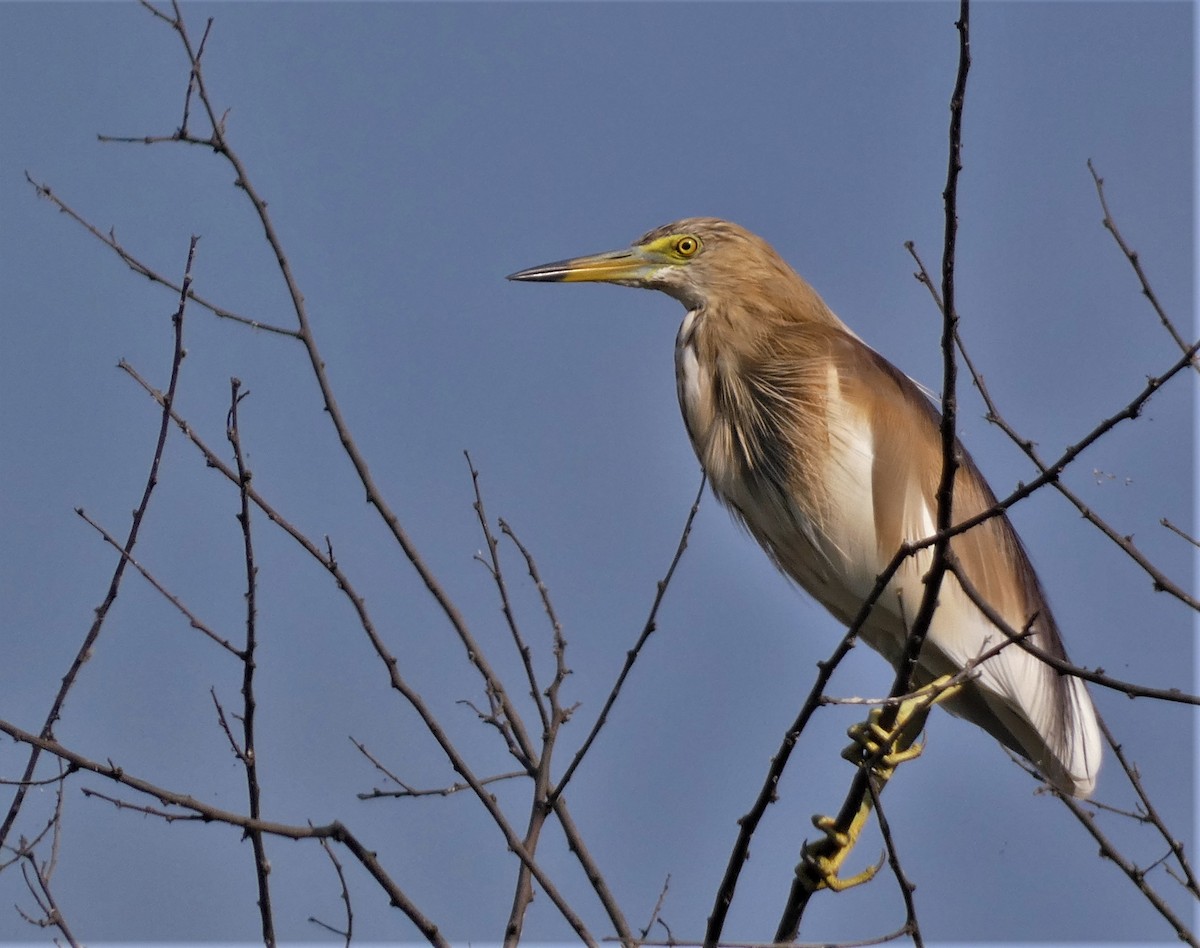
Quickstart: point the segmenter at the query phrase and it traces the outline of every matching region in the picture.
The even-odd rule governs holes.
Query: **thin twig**
[[[82,507],[77,507],[74,512],[100,534],[102,538],[132,565],[153,588],[178,610],[188,621],[190,627],[204,634],[214,642],[235,656],[241,658],[241,651],[226,639],[215,632],[192,612],[179,598],[172,593],[145,567],[134,557],[125,551],[115,537],[89,516]]]
[[[905,906],[906,916],[905,928],[910,935],[916,948],[925,948],[913,897],[916,887],[908,878],[902,867],[895,844],[890,825],[882,806],[881,795],[873,779],[869,779],[867,785],[873,809],[876,815],[887,856],[887,860],[895,878]]]
[[[158,800],[164,806],[178,807],[186,813],[174,815],[174,819],[189,819],[221,823],[247,831],[253,830],[287,839],[329,839],[346,847],[382,888],[394,905],[402,911],[433,945],[450,948],[436,925],[422,914],[385,871],[374,853],[364,845],[339,821],[320,826],[299,826],[256,819],[210,805],[190,795],[169,790],[131,774],[112,762],[101,763],[90,759],[58,742],[21,729],[0,718],[0,731],[18,741],[38,748],[73,765],[76,769],[90,772]],[[166,813],[142,807],[140,811],[166,819]],[[103,796],[95,791],[85,791],[88,795]],[[104,797],[114,803],[124,803],[109,797]]]
[[[364,744],[351,737],[351,741],[361,754],[367,758],[377,770],[402,789],[395,791],[390,791],[376,788],[371,791],[357,794],[358,799],[363,800],[431,796],[450,796],[471,788],[469,784],[457,782],[445,787],[428,789],[420,789],[413,787],[401,779],[383,764]],[[528,776],[527,772],[523,770],[481,778],[479,782],[483,785]]]
[[[1200,540],[1185,531],[1176,525],[1167,518],[1163,516],[1159,521],[1161,525],[1173,532],[1194,546],[1200,548]]]
[[[542,602],[543,608],[551,625],[553,640],[553,651],[555,659],[555,675],[551,684],[546,690],[545,695],[549,701],[552,715],[562,713],[569,717],[575,708],[563,709],[559,703],[559,692],[564,681],[571,672],[565,663],[566,642],[563,633],[562,625],[558,618],[547,587],[543,581],[535,560],[531,552],[516,535],[510,524],[502,518],[498,522],[502,533],[511,540],[523,557],[530,577],[534,583]]]
[[[1145,813],[1138,817],[1141,821],[1153,825],[1166,842],[1183,875],[1183,884],[1195,898],[1200,899],[1200,885],[1189,861],[1186,857],[1183,842],[1170,832],[1146,792],[1138,770],[1128,759],[1121,744],[1117,741],[1104,720],[1100,718],[1099,723],[1102,731],[1109,745],[1131,784]]]
[[[137,541],[145,513],[157,482],[170,424],[170,416],[184,354],[183,343],[183,322],[198,236],[191,236],[178,305],[172,319],[174,337],[171,370],[167,391],[161,398],[162,413],[154,451],[140,501],[134,510],[131,525],[103,601],[96,609],[94,619],[62,681],[39,733],[43,739],[52,739],[55,725],[62,713],[66,700],[84,665],[91,657],[107,616],[118,595],[128,559]],[[41,753],[41,746],[31,745],[30,756],[11,804],[0,827],[0,848],[5,844],[23,804]]]
[[[217,714],[219,726],[224,734],[232,752],[239,762],[245,763],[246,754],[234,734],[223,706],[217,695],[215,687],[210,687],[210,696]]]
[[[230,381],[230,406],[227,417],[226,434],[234,455],[238,479],[239,507],[237,518],[242,534],[246,584],[245,645],[241,655],[243,664],[241,721],[243,733],[241,760],[246,780],[250,818],[261,819],[261,787],[256,750],[256,721],[257,701],[255,687],[257,640],[257,568],[252,535],[251,502],[246,491],[252,476],[246,465],[239,424],[239,406],[248,393],[241,392],[241,380],[233,377]],[[255,867],[261,928],[264,944],[274,946],[276,939],[269,882],[270,865],[262,832],[249,831]]]
[[[400,673],[398,661],[388,648],[366,609],[365,601],[331,554],[327,554],[285,518],[249,482],[244,488],[249,499],[274,523],[282,529],[331,575],[354,609],[361,627],[386,670],[390,684],[418,714],[429,733],[439,745],[453,768],[463,777],[503,834],[507,845],[524,864],[528,864],[536,880],[580,938],[588,944],[594,944],[594,940],[581,919],[564,899],[547,875],[528,854],[497,802],[481,783],[421,696]],[[238,474],[202,440],[185,420],[172,409],[168,415],[204,457],[207,466],[217,471],[234,484],[239,484]],[[164,396],[147,383],[133,367],[123,361],[119,364],[149,395],[161,404]]]
[[[21,865],[22,876],[42,915],[42,918],[34,918],[16,905],[17,911],[25,921],[38,928],[56,928],[73,948],[79,948],[81,943],[74,936],[51,890],[49,874],[44,866],[39,866],[33,852],[25,852]]]
[[[533,747],[520,717],[505,691],[500,676],[496,675],[459,609],[427,564],[374,480],[365,456],[359,449],[333,390],[308,312],[306,303],[264,198],[258,192],[241,157],[227,142],[223,122],[211,100],[200,63],[177,3],[173,2],[174,19],[167,18],[182,42],[194,75],[196,94],[208,117],[212,132],[208,139],[181,139],[193,144],[204,144],[229,163],[235,171],[235,186],[244,192],[254,209],[285,285],[297,324],[297,335],[304,347],[327,414],[344,452],[355,470],[369,503],[376,509],[409,562],[460,640],[468,659],[476,668],[487,689],[492,689],[519,746],[531,763],[536,763]]]
[[[589,733],[551,793],[551,801],[561,795],[589,750],[603,726],[646,642],[657,628],[657,615],[676,568],[686,549],[691,530],[701,502],[708,478],[702,475],[698,491],[687,516],[675,551],[663,579],[658,582],[655,595],[647,619],[635,644],[626,654],[626,659],[608,696]]]
[[[521,541],[508,523],[501,518],[499,522],[502,533],[512,541],[524,558],[528,572],[538,591],[553,633],[553,650],[555,658],[555,675],[545,694],[549,702],[551,726],[547,733],[557,739],[558,731],[574,712],[578,706],[563,707],[560,698],[560,690],[570,672],[565,660],[566,641],[547,587],[543,581],[532,553]],[[611,918],[621,916],[621,910],[585,843],[579,830],[570,814],[565,798],[560,794],[548,795],[544,803],[548,802],[558,820],[571,851],[575,854],[589,881]],[[549,775],[546,757],[544,753],[539,766],[539,774]],[[518,934],[511,928],[507,930],[506,938]],[[624,920],[617,929],[625,928]]]
[[[471,459],[469,452],[464,451],[472,481],[475,498],[473,506],[488,548],[489,558],[489,570],[501,601],[501,609],[510,632],[516,649],[521,659],[530,688],[530,695],[536,706],[544,732],[550,725],[550,715],[543,699],[531,658],[531,649],[524,640],[512,607],[502,569],[496,537],[492,532],[485,510],[479,481],[480,476]],[[493,689],[488,688],[489,702],[493,705],[492,714],[498,717],[503,713]],[[511,751],[519,760],[523,756],[513,748],[511,738],[506,735]],[[527,759],[521,762],[528,765]]]
[[[1186,351],[1188,344],[1166,312],[1157,297],[1141,264],[1140,256],[1126,242],[1110,212],[1104,189],[1104,181],[1098,174],[1090,157],[1087,161],[1087,167],[1093,179],[1103,214],[1103,226],[1110,232],[1121,251],[1130,264],[1141,285],[1141,292],[1149,302],[1164,327],[1181,350]],[[1200,363],[1193,363],[1196,371],[1200,373]]]
[[[720,948],[867,948],[888,943],[911,936],[906,926],[892,932],[868,939],[831,942],[811,942],[793,941],[783,947],[779,942],[725,941],[720,942]],[[666,940],[651,940],[645,939],[638,942],[639,948],[699,948],[707,943],[700,941],[693,941],[670,938]]]
[[[1054,791],[1064,804],[1099,844],[1101,856],[1110,860],[1122,871],[1171,926],[1180,940],[1196,948],[1200,948],[1200,942],[1183,921],[1173,911],[1167,903],[1150,884],[1146,877],[1146,871],[1125,858],[1117,846],[1111,842],[1098,826],[1093,817],[1080,802],[1064,794]]]
[[[331,933],[343,937],[346,948],[350,948],[353,938],[353,910],[348,886],[343,867],[329,843],[328,839],[321,839],[320,844],[333,866],[338,879],[340,891],[340,897],[343,903],[346,917],[344,929],[338,929],[311,915],[307,920]]]
[[[645,927],[641,929],[641,939],[645,939],[656,923],[660,923],[666,926],[660,919],[660,914],[669,890],[670,880],[670,874],[667,874],[650,918]],[[670,935],[670,931],[667,927],[668,936]]]
[[[895,573],[910,555],[911,551],[899,550],[877,578],[874,586],[828,659],[818,663],[818,673],[795,719],[785,732],[779,748],[771,760],[761,788],[750,810],[738,820],[739,829],[707,922],[704,946],[714,948],[722,943],[721,935],[742,870],[749,856],[750,843],[768,807],[777,800],[777,787],[793,751],[812,716],[822,704],[825,689],[837,668],[856,643],[857,637]]]
[[[1143,697],[1190,705],[1200,705],[1200,696],[1186,693],[1178,689],[1159,689],[1111,678],[1098,669],[1094,671],[1074,664],[1041,648],[1028,639],[1025,633],[1018,632],[1011,627],[977,589],[956,561],[952,561],[952,568],[959,584],[970,600],[985,615],[989,622],[1009,639],[1050,667],[1061,673],[1121,692],[1131,697]]]
[[[112,251],[134,272],[178,294],[183,293],[183,288],[130,253],[116,238],[115,231],[111,230],[106,234],[57,196],[47,184],[35,180],[26,172],[26,179],[34,188],[38,196],[48,200]],[[187,298],[220,318],[245,325],[251,328],[299,339],[297,331],[280,327],[244,316],[220,306],[197,294],[189,287],[187,291]]]
[[[23,879],[42,914],[42,918],[34,918],[17,906],[16,911],[26,921],[40,928],[57,928],[69,945],[75,946],[79,944],[72,932],[60,907],[51,889],[50,884],[58,863],[62,839],[66,776],[77,771],[77,767],[58,760],[59,776],[56,782],[54,808],[46,825],[31,842],[23,839],[15,854],[13,862],[20,862]],[[36,850],[48,833],[50,837],[50,855],[38,865]]]

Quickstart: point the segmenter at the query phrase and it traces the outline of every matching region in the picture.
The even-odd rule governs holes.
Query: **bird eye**
[[[698,239],[689,235],[681,237],[676,241],[675,248],[676,252],[682,256],[689,257],[695,254],[700,249],[700,243]]]

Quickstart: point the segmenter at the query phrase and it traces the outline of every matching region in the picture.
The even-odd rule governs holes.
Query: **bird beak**
[[[563,260],[530,268],[508,275],[507,280],[537,282],[606,282],[630,285],[641,285],[664,265],[667,261],[659,255],[638,247],[624,249]]]

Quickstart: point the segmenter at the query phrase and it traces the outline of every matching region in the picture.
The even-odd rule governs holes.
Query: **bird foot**
[[[910,713],[906,716],[903,704],[890,731],[881,725],[882,709],[872,709],[867,721],[850,726],[847,732],[852,741],[841,753],[842,758],[859,766],[869,766],[875,775],[884,780],[888,780],[899,764],[919,757],[924,745],[915,742],[915,738],[923,726],[925,714],[920,714],[919,719]]]
[[[915,740],[923,728],[930,707],[961,689],[962,684],[948,685],[950,677],[944,676],[915,692],[898,707],[890,728],[880,724],[884,709],[872,709],[867,720],[847,729],[852,741],[842,753],[842,757],[861,768],[868,768],[877,793],[881,791],[899,764],[919,756],[924,747]],[[843,878],[839,874],[842,865],[852,850],[869,818],[872,805],[870,796],[864,798],[848,827],[843,828],[835,818],[821,815],[812,817],[813,825],[824,834],[823,838],[805,844],[802,854],[802,866],[814,890],[824,888],[834,891],[842,891],[871,881],[882,867],[885,857],[854,876]]]
[[[899,764],[919,757],[924,745],[916,743],[932,705],[954,695],[964,686],[959,682],[950,686],[951,676],[946,675],[915,691],[898,706],[890,729],[879,724],[885,709],[878,708],[871,711],[866,721],[851,726],[847,731],[853,742],[842,751],[843,758],[859,766],[870,766],[873,774],[885,782]]]
[[[864,884],[872,880],[883,865],[884,856],[875,864],[850,877],[843,877],[838,874],[843,863],[854,847],[857,837],[869,814],[869,803],[864,803],[849,832],[839,830],[835,818],[817,815],[812,818],[813,825],[824,834],[824,838],[805,844],[802,854],[802,861],[807,875],[813,882],[813,890],[824,888],[839,892]]]

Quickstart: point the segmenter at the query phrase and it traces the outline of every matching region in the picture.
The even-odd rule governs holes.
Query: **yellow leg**
[[[882,790],[900,763],[918,757],[923,747],[916,742],[932,705],[958,691],[962,684],[947,687],[948,675],[917,691],[900,705],[890,731],[881,726],[882,709],[873,709],[867,721],[851,727],[848,732],[853,741],[843,752],[842,757],[866,770],[878,793]],[[853,876],[844,878],[839,875],[841,867],[856,843],[870,816],[872,805],[870,793],[864,793],[856,808],[845,812],[853,804],[850,799],[839,817],[813,816],[813,824],[824,836],[804,845],[801,870],[812,891],[822,888],[841,891],[870,881],[882,866],[883,860]]]

